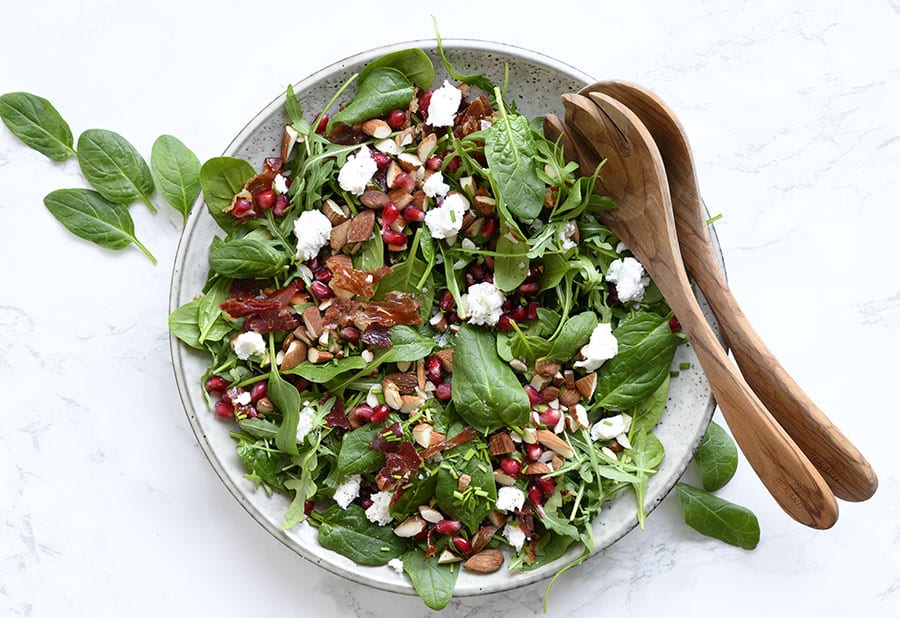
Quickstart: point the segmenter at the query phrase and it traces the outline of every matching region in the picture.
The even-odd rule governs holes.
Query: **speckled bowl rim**
[[[230,475],[218,452],[212,447],[197,414],[211,414],[207,408],[195,409],[189,393],[200,388],[200,384],[190,384],[185,373],[184,355],[189,351],[170,333],[170,348],[177,387],[190,425],[206,458],[224,485],[252,518],[273,536],[302,557],[349,581],[392,592],[415,595],[415,591],[406,578],[378,579],[367,574],[369,567],[343,566],[329,554],[334,554],[317,544],[306,546],[298,543],[275,523],[266,518],[248,499],[248,493],[254,491],[242,477],[235,478]],[[528,49],[501,43],[472,39],[445,39],[443,44],[445,51],[481,52],[503,54],[542,66],[585,85],[595,81],[591,76],[563,62]],[[700,428],[674,467],[669,469],[667,486],[648,494],[645,506],[648,515],[667,496],[690,463],[717,406],[707,386],[704,408],[696,411]],[[490,594],[514,589],[549,578],[577,552],[570,550],[564,558],[533,571],[519,572],[502,580],[486,580],[491,576],[477,576],[486,584],[457,588],[456,597]],[[297,93],[310,85],[344,70],[347,66],[368,61],[387,53],[412,47],[432,49],[437,45],[434,39],[425,39],[390,44],[349,56],[310,75],[293,85]],[[169,303],[170,312],[182,303],[184,268],[190,249],[190,239],[201,218],[209,216],[201,194],[197,200],[180,239],[173,267]],[[224,156],[233,155],[272,113],[283,106],[283,95],[279,95],[248,122],[223,152]],[[594,551],[591,558],[601,553],[636,527],[636,520],[625,525]],[[711,224],[708,229],[720,264],[725,267],[715,230]],[[612,505],[623,502],[623,495],[633,503],[631,492],[621,492]],[[715,327],[714,318],[700,295],[704,311]],[[224,424],[221,431],[229,431]],[[187,290],[192,294],[198,290]]]

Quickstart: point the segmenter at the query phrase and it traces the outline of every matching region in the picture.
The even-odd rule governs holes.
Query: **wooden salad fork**
[[[627,107],[605,95],[595,93],[589,98],[576,94],[565,94],[562,98],[566,114],[565,124],[550,114],[545,119],[545,131],[551,139],[564,134],[568,141],[567,156],[577,160],[583,173],[591,173],[600,161],[606,160],[599,182],[601,191],[617,202],[618,208],[600,212],[601,219],[628,247],[643,265],[681,322],[706,375],[714,395],[735,439],[751,466],[780,506],[797,521],[814,528],[827,529],[835,523],[839,512],[834,495],[819,473],[769,413],[729,359],[705,318],[691,289],[678,247],[667,180],[661,156],[647,129]]]
[[[660,151],[668,180],[680,253],[687,268],[714,312],[720,329],[748,383],[769,411],[821,473],[837,497],[849,501],[861,501],[872,497],[878,486],[877,476],[869,463],[852,443],[823,413],[784,368],[755,331],[732,294],[714,253],[707,229],[706,214],[700,197],[691,150],[683,127],[671,109],[654,93],[636,84],[619,81],[601,81],[585,87],[579,94],[603,93],[627,106],[645,125]]]

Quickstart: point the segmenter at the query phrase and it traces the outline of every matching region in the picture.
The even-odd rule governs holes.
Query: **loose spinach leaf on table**
[[[190,301],[175,309],[168,317],[168,325],[169,331],[185,344],[193,348],[202,350],[204,347],[199,340],[200,336],[200,330],[198,324],[198,313],[201,299],[197,298]]]
[[[53,191],[44,198],[44,204],[51,213],[64,227],[77,236],[108,249],[119,250],[133,243],[155,264],[157,260],[135,236],[133,219],[125,206],[111,202],[95,191],[77,188]]]
[[[452,400],[459,415],[478,430],[491,430],[505,426],[519,426],[528,423],[530,405],[527,395],[509,365],[501,360],[497,353],[496,340],[492,333],[463,323],[457,337],[454,358]]]
[[[151,154],[151,167],[159,192],[168,204],[181,213],[185,222],[200,191],[200,176],[201,164],[197,156],[178,139],[170,135],[161,135],[154,143]]]
[[[282,272],[285,267],[285,255],[270,243],[247,237],[227,241],[210,251],[209,261],[211,270],[223,276],[235,279],[244,278],[261,278],[274,276]]]
[[[364,81],[371,72],[380,67],[389,67],[399,70],[413,83],[423,90],[430,89],[434,79],[434,67],[430,59],[420,48],[411,48],[388,53],[368,63],[359,74],[359,80]]]
[[[115,132],[103,129],[88,129],[78,137],[77,156],[83,176],[106,200],[119,204],[128,205],[140,200],[155,214],[156,209],[150,200],[155,188],[150,168],[132,144]]]
[[[391,527],[382,527],[368,521],[362,508],[351,503],[346,510],[335,504],[321,514],[321,523],[318,530],[319,541],[322,546],[337,552],[361,565],[370,566],[386,565],[391,559],[400,557],[408,548],[406,541],[396,536]]]
[[[344,108],[335,114],[328,123],[329,130],[340,123],[350,125],[370,119],[380,117],[395,109],[406,109],[413,97],[414,87],[401,71],[387,66],[382,66],[374,69],[367,74],[365,78],[360,80],[357,93],[347,104]]]
[[[13,134],[28,146],[54,160],[62,161],[77,155],[73,147],[73,135],[69,126],[50,102],[46,99],[27,92],[14,92],[0,95],[0,118]]]
[[[245,183],[256,174],[252,165],[245,160],[229,157],[215,157],[207,161],[201,166],[200,175],[200,184],[209,212],[222,229],[230,231],[234,225],[233,218],[223,210],[228,207],[235,195],[243,189]]]
[[[402,558],[404,569],[411,581],[414,588],[427,607],[437,611],[446,607],[452,598],[457,578],[461,569],[459,564],[448,564],[440,565],[434,558],[425,560],[424,552],[418,548],[404,554]]]
[[[268,396],[282,416],[281,422],[275,438],[275,443],[279,450],[292,455],[298,455],[297,432],[301,403],[300,395],[295,387],[280,376],[277,372],[273,371],[268,380]]]
[[[706,491],[716,491],[729,482],[737,469],[738,459],[738,454],[736,445],[724,428],[714,422],[710,422],[707,430],[695,454],[694,461],[700,473],[703,487]]]
[[[754,514],[744,507],[734,504],[705,491],[683,483],[677,483],[676,487],[683,510],[686,523],[700,533],[745,549],[754,549],[759,541],[760,532],[758,520]]]

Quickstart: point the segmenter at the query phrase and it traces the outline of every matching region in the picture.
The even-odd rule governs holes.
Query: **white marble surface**
[[[551,596],[550,615],[839,616],[900,616],[900,467],[897,463],[896,349],[900,348],[900,179],[900,4],[889,2],[740,2],[725,10],[713,2],[580,3],[555,20],[526,4],[417,2],[401,9],[368,2],[269,4],[265,13],[254,2],[101,1],[6,3],[0,45],[0,91],[29,90],[52,100],[76,132],[99,125],[123,133],[146,155],[159,133],[177,134],[204,159],[218,154],[247,120],[291,82],[350,53],[393,41],[431,36],[430,13],[438,16],[444,36],[493,39],[542,51],[597,76],[635,79],[657,90],[679,113],[692,139],[703,192],[711,211],[724,216],[717,226],[733,288],[761,334],[824,410],[855,440],[880,473],[881,489],[867,504],[841,504],[841,519],[832,531],[816,532],[793,523],[773,504],[744,461],[724,495],[759,514],[763,539],[752,553],[702,538],[681,523],[678,502],[671,497],[649,518],[648,526],[561,579]],[[55,164],[25,147],[0,126],[0,393],[0,616],[276,616],[303,615],[420,616],[427,612],[417,599],[356,587],[300,559],[261,529],[229,495],[202,456],[175,393],[166,328],[168,279],[181,228],[175,215],[133,207],[138,233],[161,261],[155,268],[135,249],[112,254],[81,242],[56,224],[41,203],[46,192],[81,183],[76,163]],[[515,593],[454,601],[445,613],[456,615],[538,616],[544,588],[540,583]]]

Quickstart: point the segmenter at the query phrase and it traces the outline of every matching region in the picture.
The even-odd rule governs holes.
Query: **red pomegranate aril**
[[[539,477],[535,482],[535,486],[543,495],[547,496],[551,494],[555,491],[555,480],[551,477]]]
[[[461,522],[457,520],[448,520],[444,519],[439,521],[435,525],[435,529],[439,534],[447,536],[453,535],[459,532],[462,526]]]
[[[323,267],[322,262],[318,255],[317,256],[308,261],[307,265],[313,273],[317,272],[319,270]]]
[[[328,115],[323,115],[318,121],[316,128],[316,133],[320,134],[324,134],[326,130],[329,119]]]
[[[441,382],[443,383],[436,385],[435,396],[439,401],[446,401],[452,398],[452,387],[450,382]]]
[[[475,280],[479,282],[483,281],[485,274],[485,270],[482,265],[477,263],[470,264],[469,270],[475,279]]]
[[[527,312],[524,306],[519,305],[514,308],[510,313],[510,317],[517,322],[521,322],[525,320],[527,316]]]
[[[536,301],[532,301],[527,305],[526,310],[526,320],[534,320],[538,319],[538,315],[537,311],[541,306],[540,302]]]
[[[208,393],[214,394],[215,393],[223,393],[228,387],[227,381],[220,376],[214,375],[207,379],[205,383],[205,387]]]
[[[561,411],[557,408],[548,408],[545,412],[540,415],[540,423],[552,429],[557,425],[562,417]]]
[[[427,112],[433,92],[429,90],[421,94],[418,98],[418,107],[421,112]]]
[[[250,405],[244,408],[243,413],[245,418],[250,419],[255,419],[259,417],[259,413],[255,406]]]
[[[426,378],[436,385],[442,383],[443,379],[443,374],[440,361],[436,356],[431,356],[426,359],[425,364],[425,368]]]
[[[506,313],[502,314],[497,323],[497,329],[502,332],[509,332],[513,330],[513,321],[510,314]]]
[[[323,268],[316,272],[314,276],[315,280],[323,283],[328,284],[331,280],[333,276],[332,272],[325,268]]]
[[[366,404],[360,404],[351,410],[350,415],[351,425],[357,424],[361,425],[370,422],[372,416],[374,412],[373,408]],[[356,423],[353,422],[355,419]]]
[[[241,218],[249,215],[253,213],[253,208],[251,202],[244,198],[237,198],[232,208],[231,213],[234,217]]]
[[[306,500],[304,503],[304,512],[307,516],[308,515],[313,511],[315,506],[315,502],[312,500]]]
[[[215,402],[214,409],[217,416],[224,419],[229,418],[227,419],[233,418],[234,411],[233,407],[231,403],[224,399],[221,399]]]
[[[273,210],[273,215],[277,217],[281,217],[285,215],[287,209],[290,203],[287,195],[282,194],[277,196]]]
[[[425,165],[426,169],[432,171],[436,171],[440,169],[443,163],[443,159],[439,156],[435,155],[430,157],[425,161]]]
[[[445,312],[453,310],[455,306],[455,300],[451,292],[448,290],[443,293],[439,305],[440,309]]]
[[[414,176],[406,172],[399,172],[394,179],[393,187],[400,188],[410,192],[415,190],[416,181]]]
[[[395,130],[402,129],[407,120],[407,111],[400,109],[393,109],[388,115],[387,122],[390,127]]]
[[[536,296],[540,289],[539,283],[533,281],[521,284],[519,288],[519,292],[524,296]]]
[[[386,169],[390,165],[391,161],[391,157],[384,153],[376,151],[372,151],[371,155],[375,162],[378,169]]]
[[[387,418],[390,412],[391,408],[386,404],[382,404],[376,407],[375,407],[370,419],[370,422],[377,425],[383,423]]]
[[[519,460],[510,457],[506,457],[500,460],[500,466],[504,473],[512,477],[517,476],[521,471],[522,466]]]
[[[424,221],[425,217],[425,211],[413,206],[409,206],[404,209],[402,213],[407,222],[420,222]]]
[[[389,227],[395,222],[400,213],[400,210],[394,202],[387,202],[383,208],[382,213],[382,219],[384,226]]]
[[[476,279],[472,273],[471,272],[467,272],[464,276],[464,280],[467,287],[469,287],[475,284],[476,283]]]
[[[453,537],[452,542],[457,551],[463,554],[469,554],[471,551],[471,543],[466,539],[462,537]]]
[[[536,405],[542,401],[542,396],[531,384],[527,384],[523,387],[527,395],[532,406]]]
[[[461,162],[460,158],[457,156],[455,156],[447,163],[446,170],[449,173],[455,173],[460,166]]]
[[[360,338],[361,334],[359,329],[353,326],[347,326],[340,329],[339,334],[340,338],[350,343],[356,343]]]
[[[266,189],[256,194],[255,199],[256,203],[261,209],[266,210],[273,207],[275,204],[277,197],[273,189]]]
[[[540,444],[535,443],[531,444],[525,444],[525,448],[524,448],[526,456],[530,461],[538,461],[543,453],[543,450]]]
[[[537,486],[533,485],[529,489],[527,495],[528,499],[532,502],[532,504],[540,510],[542,516],[543,514],[541,507],[542,502],[543,498],[543,494]]]
[[[267,396],[267,381],[261,381],[255,383],[251,389],[251,401],[254,403]]]
[[[498,227],[498,224],[496,219],[489,217],[484,219],[480,232],[485,239],[489,239],[493,237],[497,231]]]
[[[682,331],[682,327],[680,323],[676,317],[672,317],[669,322],[669,328],[673,333]]]
[[[312,293],[318,301],[322,302],[334,297],[333,291],[328,286],[328,285],[320,281],[313,281],[309,288]]]
[[[401,232],[397,232],[389,228],[384,228],[382,232],[382,240],[389,245],[397,247],[401,247],[407,243],[407,236]]]
[[[614,303],[618,303],[619,299],[616,286],[612,283],[608,283],[608,298],[609,302]]]

